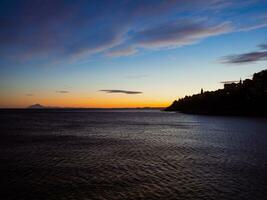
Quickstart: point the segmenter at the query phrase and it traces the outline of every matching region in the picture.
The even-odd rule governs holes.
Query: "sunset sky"
[[[74,0],[0,0],[0,107],[4,108],[15,107],[25,107],[37,103],[47,106],[76,107],[159,107],[168,106],[174,99],[199,92],[203,87],[204,91],[217,89],[223,87],[222,81],[228,81],[251,78],[252,74],[267,68],[267,0],[161,0]]]

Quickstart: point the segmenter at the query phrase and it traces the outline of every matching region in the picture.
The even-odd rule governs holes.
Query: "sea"
[[[126,200],[155,200],[159,199],[166,200],[172,199],[191,200],[267,200],[267,118],[223,116],[213,116],[191,115],[174,112],[166,112],[155,109],[31,109],[1,109],[0,117],[0,199],[7,200],[11,199],[18,200],[111,200],[115,199]]]

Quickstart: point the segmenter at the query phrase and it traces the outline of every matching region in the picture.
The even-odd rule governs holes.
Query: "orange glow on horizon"
[[[30,98],[13,99],[8,101],[4,101],[0,102],[0,107],[5,108],[25,108],[29,106],[37,103],[48,107],[63,107],[84,108],[126,108],[149,107],[167,107],[172,102],[168,101],[157,101],[148,99],[144,99],[114,98],[105,98],[107,99],[101,98],[73,98],[69,97],[71,98],[44,98],[28,99]]]
[[[46,102],[45,100],[43,105],[48,106],[68,107],[85,108],[127,108],[146,107],[165,107],[170,104],[166,103],[158,102],[145,102],[140,101],[140,102],[133,101],[129,101],[125,102],[125,101],[118,102],[110,101],[106,102],[102,100],[97,100],[99,101],[94,101],[89,103],[85,101],[81,101],[65,102]]]

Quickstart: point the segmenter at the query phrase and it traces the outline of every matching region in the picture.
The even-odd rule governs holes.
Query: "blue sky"
[[[250,78],[253,73],[266,68],[267,50],[267,2],[263,0],[209,0],[205,1],[191,0],[169,0],[163,1],[153,0],[120,0],[77,1],[51,0],[26,0],[22,1],[2,0],[0,4],[0,88],[1,95],[0,107],[23,107],[35,103],[39,103],[52,106],[103,107],[166,106],[175,99],[187,95],[199,92],[201,88],[205,90],[212,90],[222,87],[221,81]]]

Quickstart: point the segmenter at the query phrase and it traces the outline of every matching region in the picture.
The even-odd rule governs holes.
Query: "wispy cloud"
[[[109,89],[107,90],[100,90],[98,91],[109,93],[115,93],[130,94],[141,94],[144,92],[136,91],[122,90],[110,89],[112,90]]]
[[[252,20],[258,15],[265,13],[264,10],[253,12],[248,12],[246,8],[261,5],[261,1],[245,0],[209,0],[205,1],[193,0],[169,0],[167,1],[155,0],[151,4],[151,0],[139,0],[121,1],[117,0],[79,1],[71,1],[55,0],[51,1],[29,0],[24,0],[22,4],[20,0],[14,0],[12,1],[0,1],[0,6],[4,12],[0,12],[0,59],[12,62],[22,64],[21,63],[38,61],[39,65],[46,63],[61,63],[60,61],[76,62],[86,59],[95,54],[111,56],[127,56],[132,55],[138,52],[139,48],[151,49],[168,48],[176,48],[185,45],[196,43],[206,38],[234,31],[247,31],[267,26],[265,18]],[[241,13],[244,13],[243,19],[235,20]],[[202,20],[196,21],[196,19],[206,19]]]
[[[35,96],[33,94],[29,93],[25,95],[29,97]]]
[[[116,47],[108,51],[106,55],[113,56],[125,56],[134,54],[138,52],[138,48],[155,49],[170,48],[174,48],[191,44],[198,42],[205,38],[222,34],[232,31],[231,23],[228,22],[217,25],[208,25],[202,21],[182,20],[172,22],[165,22],[164,24],[160,24],[154,27],[150,27],[146,29],[138,31],[133,33],[133,36],[126,41],[122,48]]]
[[[249,20],[248,19],[247,23],[243,24],[235,30],[238,31],[249,31],[262,28],[267,27],[267,16],[266,14],[264,15],[259,15],[245,16],[243,17],[247,17]]]
[[[260,44],[259,47],[264,50],[267,50],[267,44]]]
[[[106,52],[106,55],[113,57],[127,56],[135,54],[137,51],[138,50],[133,47],[129,46],[127,47],[116,47],[111,49]]]
[[[225,84],[238,83],[240,81],[236,80],[232,81],[228,80],[226,81],[222,81],[219,83]]]
[[[236,30],[237,31],[249,31],[262,28],[267,27],[267,20],[253,25],[247,25]]]
[[[56,93],[67,94],[65,93],[70,93],[70,91],[62,90],[58,90],[60,91],[56,91]]]
[[[262,51],[255,51],[247,53],[241,54],[232,55],[226,56],[221,59],[222,63],[231,64],[240,64],[251,63],[253,62],[267,60],[267,44],[262,44],[258,46],[261,47]]]
[[[146,48],[157,48],[172,47],[176,47],[194,43],[198,41],[207,37],[218,35],[232,31],[231,23],[224,23],[217,25],[206,25],[205,22],[199,22],[184,20],[186,21],[178,21],[170,23],[170,22],[162,24],[158,26],[143,30],[136,33],[132,40],[134,41],[135,45]]]

